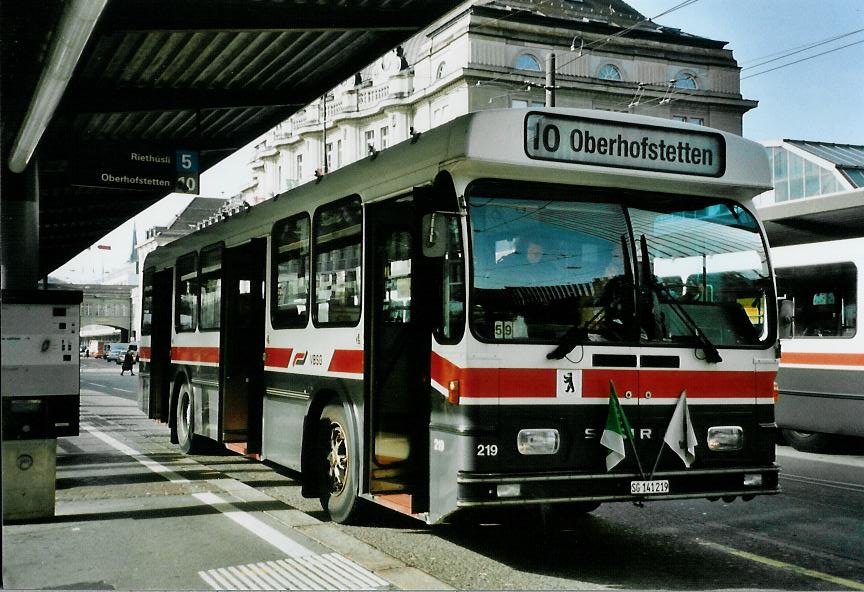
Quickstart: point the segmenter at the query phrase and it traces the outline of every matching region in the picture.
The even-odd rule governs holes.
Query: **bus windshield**
[[[711,346],[762,346],[773,337],[766,311],[774,299],[764,245],[757,222],[749,212],[732,202],[672,195],[554,187],[541,190],[491,184],[474,188],[468,200],[472,247],[473,269],[470,316],[473,333],[483,341],[515,341],[527,343],[556,343],[575,337],[575,342],[674,344],[690,345],[706,338]]]

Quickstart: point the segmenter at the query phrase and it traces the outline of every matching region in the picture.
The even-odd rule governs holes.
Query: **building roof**
[[[860,145],[841,144],[788,139],[782,141],[834,164],[839,171],[857,188],[864,187],[864,146]]]
[[[226,202],[226,200],[200,196],[193,199],[190,203],[177,217],[163,234],[187,234],[194,231],[198,228],[198,223],[217,213]]]

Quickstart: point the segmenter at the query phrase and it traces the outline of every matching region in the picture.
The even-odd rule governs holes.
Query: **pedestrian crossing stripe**
[[[363,590],[388,589],[392,587],[390,583],[337,553],[317,554],[265,562],[213,569],[199,572],[200,577],[214,590]]]

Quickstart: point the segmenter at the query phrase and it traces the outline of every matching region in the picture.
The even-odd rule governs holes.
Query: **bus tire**
[[[317,444],[316,461],[318,465],[319,497],[322,506],[328,513],[333,521],[339,523],[347,523],[357,518],[358,510],[357,485],[357,468],[355,464],[358,458],[350,427],[344,408],[339,404],[331,404],[322,409],[317,434]]]
[[[203,438],[194,433],[194,412],[192,392],[188,382],[184,380],[178,390],[175,411],[176,428],[179,447],[184,454],[193,454],[199,452],[203,449]]]
[[[790,429],[783,429],[782,432],[785,439],[793,448],[800,451],[817,453],[826,451],[830,449],[832,443],[832,439],[831,435],[817,432],[809,432]]]

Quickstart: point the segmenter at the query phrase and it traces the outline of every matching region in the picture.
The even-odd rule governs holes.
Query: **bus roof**
[[[149,254],[144,267],[170,267],[177,256],[224,240],[228,247],[268,233],[274,222],[301,211],[313,212],[318,206],[349,195],[359,194],[365,203],[399,195],[413,186],[428,185],[442,169],[451,172],[461,195],[470,179],[495,178],[615,188],[722,197],[744,200],[770,189],[771,179],[766,150],[761,145],[729,133],[666,119],[601,111],[560,108],[488,110],[467,114],[252,207],[247,211],[183,237]]]

